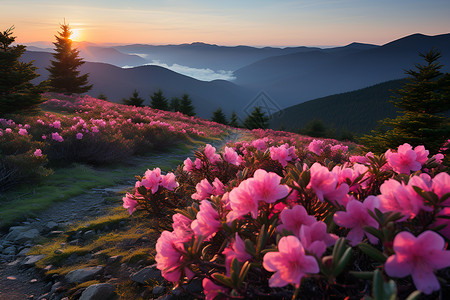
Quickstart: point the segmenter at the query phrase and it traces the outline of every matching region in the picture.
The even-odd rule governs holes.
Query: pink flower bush
[[[321,221],[317,221],[310,225],[301,225],[300,230],[298,236],[302,244],[306,251],[312,254],[318,258],[322,257],[325,252],[327,247],[334,245],[338,238],[335,234],[331,234],[327,233],[327,225]]]
[[[426,231],[420,234],[417,238],[409,232],[403,231],[396,235],[393,246],[395,254],[389,257],[385,264],[385,270],[388,275],[394,277],[403,277],[411,275],[416,288],[428,295],[440,289],[439,283],[433,271],[450,266],[450,251],[445,251],[445,241],[440,235],[432,231]]]
[[[393,179],[389,179],[382,184],[380,188],[381,195],[377,196],[380,200],[380,210],[384,212],[391,211],[396,212],[400,212],[404,217],[406,219],[415,217],[424,206],[423,200],[419,197],[416,196],[414,191],[403,183],[401,183]]]
[[[42,150],[40,149],[36,149],[33,154],[35,155],[33,156],[40,157],[42,156]]]
[[[245,248],[245,244],[244,242],[236,232],[235,237],[235,238],[230,244],[223,252],[224,253],[226,259],[225,263],[228,270],[230,266],[233,259],[235,258],[240,262],[244,262],[249,260],[252,259],[252,255],[246,252]]]
[[[319,272],[319,266],[316,260],[313,256],[306,255],[304,248],[298,238],[294,236],[287,236],[281,238],[278,244],[278,252],[270,252],[264,255],[263,261],[263,265],[266,270],[270,272],[275,272],[269,280],[269,287],[282,287],[289,284],[293,284],[294,286],[299,287],[302,278],[309,274],[315,274]]]
[[[229,147],[225,147],[225,148],[223,156],[224,161],[225,161],[233,165],[238,166],[242,163],[242,159],[234,149]]]
[[[19,128],[18,134],[24,136],[28,135],[27,129],[23,128],[21,128],[20,130]]]
[[[230,222],[241,217],[249,213],[251,214],[252,218],[256,219],[258,215],[258,201],[253,197],[254,193],[253,184],[250,178],[240,183],[240,185],[232,190],[229,195],[229,203],[231,208],[231,212],[227,216],[227,222]]]
[[[295,235],[299,234],[300,228],[304,225],[310,225],[315,224],[316,220],[314,216],[308,215],[306,210],[303,206],[299,205],[295,205],[292,209],[286,208],[282,210],[280,215],[281,223],[277,228],[278,231],[281,232],[284,230],[288,230],[295,234]]]
[[[316,154],[316,155],[320,155],[323,152],[324,142],[323,140],[315,140],[315,139],[309,144],[308,149],[308,150]]]
[[[351,229],[347,236],[347,240],[349,240],[351,245],[355,246],[360,243],[363,239],[364,235],[366,235],[371,243],[375,243],[379,240],[372,235],[364,231],[363,226],[371,226],[377,229],[379,226],[376,220],[372,218],[368,212],[368,210],[372,211],[380,206],[380,202],[378,198],[374,196],[370,196],[362,202],[355,200],[350,200],[347,204],[346,211],[340,211],[336,212],[334,216],[334,220],[337,225]]]
[[[76,139],[81,140],[83,138],[83,134],[81,133],[77,133],[76,135]]]
[[[295,154],[295,149],[292,145],[290,148],[288,144],[284,144],[278,147],[272,146],[274,147],[270,147],[270,154],[272,159],[279,162],[283,167],[286,167],[289,161],[293,161],[297,158]]]
[[[131,215],[134,211],[136,208],[138,204],[137,201],[132,194],[128,193],[127,192],[125,197],[123,197],[123,207],[129,210],[129,214]]]
[[[324,201],[324,195],[330,193],[334,192],[336,190],[337,182],[337,178],[335,174],[331,172],[327,168],[323,166],[318,163],[314,163],[310,169],[311,178],[309,183],[307,187],[313,189],[317,195],[320,201]]]
[[[206,156],[212,164],[214,164],[220,161],[221,161],[220,155],[216,154],[216,148],[212,146],[209,144],[207,144],[204,150],[204,152]]]
[[[52,135],[52,139],[59,142],[63,142],[64,140],[63,138],[59,133],[55,132],[50,135]]]
[[[212,300],[216,298],[219,294],[220,293],[227,294],[229,290],[229,289],[223,287],[215,284],[213,281],[207,278],[203,278],[202,284],[204,291],[205,296],[205,300]]]
[[[417,171],[421,169],[423,163],[428,159],[427,157],[429,152],[422,146],[417,146],[413,151],[412,146],[406,143],[398,147],[397,153],[393,153],[390,149],[385,154],[388,163],[392,168],[395,172],[399,173],[410,174],[411,171]]]
[[[189,158],[187,158],[184,162],[183,171],[190,172],[195,168],[195,167],[191,159]]]
[[[263,169],[259,169],[255,171],[252,182],[253,194],[256,201],[263,201],[267,203],[272,203],[287,196],[289,192],[289,188],[285,185],[280,185],[281,177],[275,173],[271,172],[267,172]]]
[[[178,238],[181,242],[184,242],[190,239],[194,233],[192,229],[191,228],[192,220],[183,215],[179,213],[172,215],[173,222],[172,226],[173,228],[173,232]]]
[[[207,200],[202,200],[200,206],[200,210],[197,214],[196,219],[191,223],[191,227],[194,233],[198,236],[202,236],[205,240],[209,240],[219,229],[221,225],[218,212],[212,207],[211,203]]]

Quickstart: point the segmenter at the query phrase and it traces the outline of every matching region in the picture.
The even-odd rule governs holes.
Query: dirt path
[[[28,220],[21,225],[24,231],[36,229],[42,235],[47,235],[53,230],[59,230],[77,222],[104,215],[111,206],[116,204],[111,204],[108,200],[109,197],[123,190],[134,186],[135,180],[131,178],[124,177],[119,179],[115,186],[106,188],[94,188],[89,190],[82,194],[62,202],[56,203],[51,207],[39,213],[36,218]],[[38,299],[52,288],[52,283],[46,282],[38,272],[32,267],[23,264],[26,250],[33,245],[32,242],[25,239],[21,242],[8,235],[0,236],[0,300],[7,300]],[[193,151],[189,154],[175,154],[170,152],[152,155],[151,157],[134,157],[126,163],[136,166],[136,174],[142,173],[146,170],[139,170],[150,158],[153,165],[164,164],[164,162],[178,160],[181,164],[185,158],[193,155]],[[220,140],[209,143],[219,151],[223,148],[228,141],[236,141],[242,136],[237,130]],[[16,254],[1,254],[3,250],[8,248],[9,246],[12,253]],[[12,251],[10,247],[15,247]]]

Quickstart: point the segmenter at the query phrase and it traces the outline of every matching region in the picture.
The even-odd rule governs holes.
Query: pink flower
[[[212,300],[216,298],[219,294],[219,293],[228,294],[229,289],[222,286],[217,285],[211,280],[207,278],[203,278],[202,284],[204,291],[205,296],[205,300]]]
[[[157,263],[157,267],[161,272],[162,276],[167,280],[173,282],[178,282],[182,278],[183,272],[190,280],[195,274],[187,267],[187,263],[184,254],[184,250],[183,243],[175,233],[167,231],[163,231],[161,235],[158,239],[155,248],[157,253],[155,259]]]
[[[397,181],[393,179],[389,179],[380,186],[380,190],[381,194],[377,197],[380,199],[380,210],[384,212],[390,211],[399,212],[405,216],[402,220],[415,217],[419,213],[420,209],[424,206],[423,200],[419,197],[418,198],[412,188],[405,186],[405,184]]]
[[[24,136],[28,135],[28,133],[26,129],[25,128],[21,128],[20,130],[19,128],[18,134]]]
[[[324,145],[324,141],[322,140],[315,140],[315,139],[309,144],[308,149],[308,150],[316,154],[316,155],[320,155],[323,151]]]
[[[209,198],[213,193],[213,186],[209,183],[207,179],[202,179],[196,186],[196,193],[195,193],[191,196],[193,200],[194,199],[199,200],[203,200]]]
[[[170,172],[165,175],[163,175],[161,176],[162,180],[161,181],[161,185],[165,188],[171,191],[172,191],[177,187],[179,186],[178,182],[176,180],[174,173]]]
[[[91,126],[91,131],[94,133],[98,133],[99,131],[98,127],[97,126],[93,126],[92,128]]]
[[[385,270],[388,275],[394,277],[403,277],[411,275],[416,288],[426,294],[430,294],[434,291],[439,290],[440,286],[438,281],[433,271],[440,269],[445,268],[450,266],[450,251],[444,250],[445,242],[443,238],[438,234],[432,231],[426,231],[420,234],[417,238],[409,232],[403,231],[396,235],[393,243],[393,247],[395,254],[389,257],[385,264]]]
[[[123,207],[129,210],[130,216],[134,211],[135,209],[138,204],[137,201],[132,194],[128,193],[127,192],[125,197],[123,197]]]
[[[227,222],[230,222],[248,213],[250,213],[253,218],[256,219],[258,215],[258,201],[254,198],[253,179],[254,178],[250,178],[240,183],[240,185],[232,190],[229,194],[229,201],[232,211],[228,213],[227,218]]]
[[[83,138],[83,134],[81,133],[77,133],[76,135],[76,139],[82,140],[81,139]]]
[[[151,172],[148,168],[144,175],[144,179],[141,181],[141,185],[146,187],[149,190],[151,190],[152,194],[155,194],[157,191],[161,182],[162,182],[161,172],[160,168],[154,168]]]
[[[286,208],[280,213],[281,224],[277,228],[278,231],[281,232],[284,230],[288,230],[297,235],[299,232],[302,225],[311,225],[316,222],[315,216],[308,215],[306,210],[303,206],[299,205],[295,205],[292,209]]]
[[[281,177],[275,173],[271,172],[267,172],[263,169],[259,169],[255,171],[253,178],[252,185],[254,192],[254,197],[256,201],[264,201],[267,203],[273,203],[280,199],[286,197],[289,193],[289,188],[285,185],[280,185]]]
[[[58,120],[57,120],[52,123],[52,124],[54,128],[59,129],[61,128],[61,122]]]
[[[203,200],[200,205],[200,210],[197,214],[196,219],[191,223],[191,227],[194,233],[198,236],[202,236],[205,240],[209,240],[221,227],[221,225],[218,212],[212,207],[211,203],[207,200]]]
[[[428,159],[429,151],[424,149],[426,148],[422,145],[414,147],[414,151],[416,152],[416,161],[420,163],[421,165],[425,164],[425,163]]]
[[[204,152],[206,156],[212,164],[214,164],[219,161],[221,160],[220,155],[216,154],[216,148],[213,147],[209,144],[207,144],[204,150]]]
[[[345,212],[341,211],[336,212],[334,216],[334,220],[337,225],[351,229],[347,236],[347,240],[349,240],[351,245],[355,246],[360,243],[363,239],[364,235],[366,235],[371,243],[376,243],[378,239],[372,235],[364,231],[363,226],[371,226],[376,228],[380,227],[379,226],[378,222],[369,215],[368,210],[374,211],[374,209],[379,207],[380,203],[379,199],[374,196],[370,196],[365,199],[363,203],[357,200],[350,200],[347,204]]]
[[[318,258],[322,257],[327,247],[334,245],[338,238],[336,235],[327,233],[327,226],[323,221],[319,221],[309,225],[302,225],[300,229],[299,236],[300,240],[306,251],[310,252]]]
[[[350,156],[349,158],[350,162],[354,163],[365,164],[363,165],[370,164],[370,159],[368,158],[373,158],[374,156],[375,155],[371,152],[369,152],[364,156],[360,156],[354,155],[356,156]]]
[[[242,159],[233,148],[227,147],[226,146],[224,152],[223,157],[224,161],[225,161],[233,165],[239,166],[242,162]]]
[[[12,129],[11,128],[7,128],[6,127],[5,132],[9,134],[12,133]]]
[[[201,169],[203,165],[203,162],[198,158],[196,158],[195,162],[194,162],[196,170],[197,169]]]
[[[268,140],[268,138],[262,138],[264,139],[259,139],[252,141],[251,145],[257,149],[257,150],[261,151],[265,151],[267,148],[266,143]]]
[[[194,169],[194,165],[191,159],[190,158],[186,158],[188,159],[184,160],[184,164],[183,171],[190,172]]]
[[[320,201],[324,201],[324,194],[330,193],[335,191],[337,183],[337,177],[334,173],[330,172],[327,168],[316,162],[311,166],[310,170],[311,178],[307,188],[312,188],[317,195]]]
[[[285,144],[278,147],[270,147],[270,151],[271,159],[277,161],[284,167],[288,166],[287,165],[288,161],[292,161],[296,159],[297,158],[295,154],[295,149],[292,145],[290,148],[288,144]]]
[[[443,172],[438,174],[433,178],[431,188],[434,193],[440,198],[442,198],[445,194],[450,193],[450,176],[447,172]],[[443,202],[440,203],[445,206],[450,206],[450,198],[449,198]]]
[[[229,246],[229,247],[225,248],[223,252],[221,252],[225,255],[226,259],[226,263],[225,263],[227,270],[228,271],[232,261],[235,257],[239,262],[245,262],[251,259],[253,257],[245,251],[245,244],[244,242],[236,232],[234,242],[233,240]]]
[[[63,137],[58,134],[60,133],[55,132],[53,133],[52,134],[52,139],[59,142],[63,142],[64,141]]]
[[[34,153],[34,156],[39,157],[43,156],[42,155],[42,153],[41,149],[36,149]]]
[[[314,274],[319,272],[319,267],[317,261],[313,256],[305,255],[305,250],[298,238],[294,236],[287,236],[281,238],[278,244],[278,252],[270,252],[266,254],[263,259],[263,265],[266,270],[272,272],[276,272],[269,280],[269,287],[282,287],[288,284],[292,284],[299,287],[302,278],[308,273]]]
[[[434,158],[437,163],[441,164],[444,158],[444,155],[440,153],[439,153],[435,155],[431,158]]]
[[[222,182],[217,178],[216,177],[212,184],[213,188],[213,195],[218,196],[223,195],[225,192],[225,188]]]
[[[412,149],[411,145],[406,143],[398,147],[397,153],[394,153],[390,150],[386,151],[385,155],[388,163],[392,168],[395,172],[399,173],[410,174],[410,171],[416,171],[420,170],[422,165],[417,159],[417,153]],[[421,155],[420,159],[424,159],[423,158],[424,153],[419,150],[420,155]]]
[[[191,238],[194,233],[191,228],[191,226],[192,220],[183,215],[179,213],[172,215],[173,223],[172,225],[174,234],[182,241],[187,241]]]

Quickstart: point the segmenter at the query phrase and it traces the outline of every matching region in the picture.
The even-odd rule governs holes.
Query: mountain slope
[[[187,76],[182,75],[161,67],[155,66],[144,66],[124,69],[112,65],[101,63],[86,62],[80,69],[82,74],[89,73],[89,82],[94,85],[93,89],[87,93],[95,97],[101,93],[106,95],[111,102],[121,102],[121,98],[130,97],[135,88],[146,101],[145,104],[149,104],[150,100],[149,95],[160,88],[168,99],[175,96],[179,97],[184,93],[189,94],[193,102],[197,115],[202,117],[209,118],[214,110],[221,106],[228,116],[231,115],[232,110],[240,110],[242,107],[242,103],[247,103],[253,98],[255,93],[250,90],[238,86],[230,82],[219,80],[209,82],[197,80]],[[49,62],[52,57],[50,53],[28,51],[22,56],[22,60],[26,62],[34,60],[34,65],[38,68],[37,73],[41,75],[34,82],[39,82],[47,78],[49,73],[45,68],[49,66]]]

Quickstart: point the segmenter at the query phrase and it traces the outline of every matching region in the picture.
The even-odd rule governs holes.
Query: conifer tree
[[[266,116],[264,112],[261,111],[261,107],[255,107],[251,114],[247,116],[243,123],[243,127],[247,128],[248,129],[255,129],[260,128],[264,129],[268,128],[268,125],[269,117]]]
[[[50,72],[49,79],[50,90],[54,92],[69,94],[79,94],[84,93],[90,90],[93,86],[88,84],[88,74],[80,75],[79,67],[84,63],[83,59],[79,57],[79,50],[72,48],[72,41],[70,37],[72,33],[69,24],[61,24],[61,31],[56,36],[56,42],[52,43],[55,45],[55,52],[53,56],[55,60],[51,60],[51,66],[46,69]]]
[[[43,101],[41,94],[43,90],[41,86],[34,86],[30,81],[39,76],[35,71],[37,68],[32,65],[32,62],[26,63],[18,61],[25,51],[26,47],[22,45],[11,46],[16,37],[12,36],[14,28],[13,26],[8,29],[0,33],[0,113],[10,113],[26,109],[31,109],[35,107]]]
[[[126,98],[122,100],[123,103],[127,105],[132,105],[138,107],[142,107],[143,105],[144,99],[140,97],[139,98],[139,94],[136,89],[135,89],[131,97],[127,99]]]
[[[192,101],[189,96],[188,94],[183,94],[181,99],[180,106],[180,112],[189,116],[194,116],[196,115],[194,106],[192,105]]]
[[[163,95],[163,93],[161,89],[158,89],[158,91],[153,93],[154,94],[150,96],[151,100],[150,106],[155,109],[158,109],[168,111],[169,109],[169,105],[167,100]]]
[[[227,125],[228,123],[228,122],[225,115],[222,110],[223,109],[219,107],[216,111],[214,111],[212,116],[211,121],[222,124]]]
[[[404,143],[408,143],[414,147],[419,145],[423,145],[432,153],[437,153],[450,135],[450,119],[443,114],[450,109],[450,73],[443,74],[440,70],[443,66],[437,61],[441,56],[439,51],[432,50],[425,54],[419,54],[425,59],[425,64],[416,64],[415,68],[405,72],[410,76],[403,88],[397,91],[398,96],[393,98],[394,105],[400,109],[401,115],[394,119],[385,119],[381,123],[389,129],[385,132],[377,131],[373,131],[371,135],[366,135],[361,139],[363,144],[370,150],[376,152],[383,152],[390,148],[395,148]]]
[[[180,112],[180,99],[177,97],[172,97],[169,105],[170,111],[176,112]]]
[[[239,126],[238,120],[237,118],[237,114],[233,110],[230,120],[229,125],[233,127],[238,128]]]
[[[108,99],[108,98],[104,93],[100,93],[96,98],[98,99],[107,101]]]

